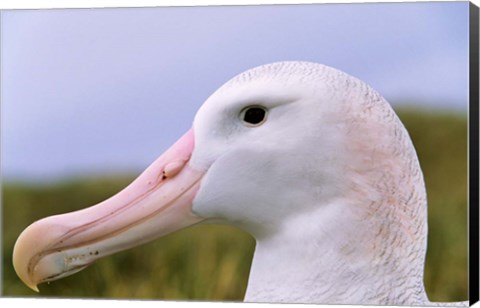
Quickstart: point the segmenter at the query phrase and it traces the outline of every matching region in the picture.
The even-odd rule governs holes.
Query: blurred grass
[[[428,205],[428,218],[429,229],[425,279],[427,293],[431,301],[453,301],[466,300],[468,296],[468,217],[467,213],[468,201],[468,161],[467,157],[468,141],[468,126],[466,113],[462,114],[456,114],[449,112],[430,113],[426,111],[420,112],[410,109],[396,110],[411,136],[418,154],[426,185]]]
[[[20,232],[33,221],[47,216],[80,209],[101,201],[114,194],[133,180],[133,176],[122,176],[114,178],[79,179],[53,185],[35,186],[8,182],[3,187],[3,240],[3,296],[91,298],[127,298],[148,299],[241,301],[245,291],[255,241],[248,235],[232,227],[216,225],[202,225],[183,230],[142,246],[103,259],[79,273],[52,283],[40,285],[40,294],[31,291],[17,278],[12,266],[12,252],[14,243]],[[426,266],[425,283],[430,299],[434,301],[457,301],[467,299],[467,124],[465,114],[432,113],[410,109],[396,110],[410,133],[418,153],[426,181],[429,205],[429,243]]]

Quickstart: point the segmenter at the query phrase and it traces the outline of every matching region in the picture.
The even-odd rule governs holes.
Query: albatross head
[[[210,96],[198,111],[192,128],[128,187],[113,197],[91,208],[40,220],[26,229],[17,240],[14,252],[15,269],[22,280],[33,289],[39,283],[57,279],[74,273],[101,257],[126,249],[187,226],[203,222],[217,222],[235,225],[251,233],[258,240],[246,296],[247,301],[365,304],[421,304],[427,301],[423,285],[423,267],[426,245],[426,201],[424,183],[414,148],[406,131],[387,102],[377,93],[361,81],[327,66],[305,62],[280,62],[254,68],[235,77]]]

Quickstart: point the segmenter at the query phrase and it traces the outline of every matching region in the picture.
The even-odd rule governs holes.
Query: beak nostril
[[[162,179],[162,180],[173,177],[180,172],[180,171],[185,165],[187,161],[185,160],[177,160],[179,161],[174,161],[165,165],[163,172]]]

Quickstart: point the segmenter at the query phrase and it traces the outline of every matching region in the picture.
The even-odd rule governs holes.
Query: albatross
[[[26,285],[38,292],[37,285],[76,273],[98,259],[149,241],[180,229],[200,223],[220,223],[232,225],[247,231],[257,240],[244,301],[252,302],[394,305],[435,305],[428,300],[423,281],[425,256],[427,245],[427,206],[425,185],[416,152],[408,133],[387,101],[367,84],[336,69],[317,63],[289,61],[267,64],[243,72],[223,85],[206,100],[196,114],[191,128],[127,187],[107,200],[86,209],[45,218],[33,223],[22,232],[14,246],[13,263],[17,274]]]

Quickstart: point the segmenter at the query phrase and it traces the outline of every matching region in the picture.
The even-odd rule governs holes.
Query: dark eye
[[[251,106],[246,108],[242,111],[240,116],[241,116],[242,121],[250,125],[256,126],[261,124],[265,121],[266,115],[266,109],[260,106]]]

